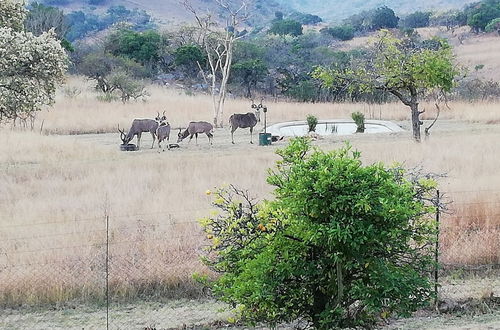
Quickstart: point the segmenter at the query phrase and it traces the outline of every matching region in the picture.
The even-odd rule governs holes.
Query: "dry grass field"
[[[195,219],[210,213],[210,201],[205,191],[226,183],[232,183],[249,190],[258,198],[272,198],[271,189],[265,182],[266,171],[278,157],[273,152],[286,141],[266,148],[248,144],[248,131],[236,131],[236,145],[231,144],[228,129],[216,129],[214,146],[209,146],[204,136],[199,139],[199,145],[183,143],[180,149],[160,153],[147,147],[151,136],[143,135],[144,149],[131,153],[120,152],[116,124],[127,128],[133,118],[153,116],[158,111],[165,111],[173,127],[182,126],[191,120],[210,120],[210,99],[205,96],[187,96],[180,92],[150,86],[151,97],[148,101],[127,104],[98,102],[88,86],[78,79],[71,79],[65,88],[79,88],[81,95],[70,97],[61,89],[55,108],[41,114],[33,132],[5,127],[0,129],[3,142],[0,146],[0,305],[65,301],[77,298],[102,301],[106,215],[110,225],[110,281],[114,296],[125,299],[140,294],[188,296],[199,293],[190,276],[195,272],[207,272],[197,259],[205,242]],[[419,145],[412,142],[409,133],[352,136],[350,143],[361,151],[364,162],[403,162],[407,167],[420,166],[429,171],[449,174],[440,183],[442,191],[453,204],[443,221],[442,261],[451,264],[475,264],[500,262],[500,175],[499,171],[500,104],[455,103],[445,111],[430,138]],[[353,111],[363,111],[368,118],[393,120],[408,128],[408,110],[398,104],[378,105],[343,104],[302,104],[268,101],[269,121],[304,119],[307,114],[314,114],[320,118],[348,118]],[[245,100],[228,100],[226,113],[249,111],[249,102]],[[321,148],[330,149],[340,146],[345,138],[332,137],[314,142]],[[434,113],[430,109],[427,114],[431,119]]]

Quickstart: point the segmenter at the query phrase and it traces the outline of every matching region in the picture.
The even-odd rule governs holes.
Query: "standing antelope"
[[[235,144],[234,139],[234,133],[237,128],[250,128],[250,133],[251,137],[250,139],[250,143],[253,144],[253,129],[258,122],[260,122],[260,109],[263,108],[262,103],[258,105],[252,102],[252,108],[255,109],[255,112],[249,112],[245,114],[234,114],[230,116],[229,121],[230,126],[231,130],[232,143]]]
[[[140,142],[141,136],[143,132],[150,132],[152,136],[153,140],[152,144],[151,149],[154,147],[154,143],[156,138],[156,134],[158,127],[160,123],[166,120],[165,111],[162,116],[160,116],[159,111],[155,119],[134,119],[130,129],[126,135],[123,130],[119,130],[121,134],[121,137],[123,144],[127,144],[137,135],[137,149],[141,148],[140,147]]]
[[[166,139],[166,144],[169,151],[170,149],[169,139],[171,128],[170,124],[165,121],[160,123],[157,129],[156,133],[158,141],[158,152],[160,152],[161,146],[160,144]],[[165,147],[163,147],[163,151],[165,151]]]
[[[197,137],[196,138],[196,145],[197,143],[197,138],[199,133],[205,133],[209,139],[209,143],[212,144],[213,136],[213,132],[214,130],[213,125],[207,122],[203,121],[198,121],[200,122],[190,122],[187,128],[182,132],[181,128],[179,130],[177,143],[181,142],[184,139],[189,135],[190,136],[190,140],[188,141],[191,141],[193,136]]]

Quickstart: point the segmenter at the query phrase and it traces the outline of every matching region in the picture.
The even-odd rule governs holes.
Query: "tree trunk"
[[[420,120],[420,116],[421,112],[418,109],[418,103],[414,102],[412,102],[411,106],[410,104],[412,119],[412,125],[413,137],[415,141],[420,142],[421,140],[421,135],[420,128],[422,124]]]

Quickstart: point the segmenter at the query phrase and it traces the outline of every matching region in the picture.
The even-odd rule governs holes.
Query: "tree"
[[[145,68],[138,63],[130,59],[117,56],[98,50],[85,56],[78,67],[78,72],[86,76],[90,79],[96,81],[95,89],[105,94],[103,99],[107,101],[111,101],[118,98],[115,93],[120,93],[119,97],[122,102],[128,102],[131,98],[135,99],[148,96],[143,84],[138,80],[147,76]]]
[[[268,71],[267,67],[262,60],[258,59],[251,60],[247,60],[236,62],[233,66],[233,76],[234,80],[239,81],[245,87],[246,91],[245,97],[252,98],[251,88],[256,86],[258,82],[263,80],[265,78]]]
[[[393,10],[389,7],[383,6],[384,7],[377,8],[374,12],[371,18],[371,30],[375,30],[387,28],[397,28],[399,19],[395,14]]]
[[[467,15],[467,24],[476,32],[484,31],[486,26],[494,19],[500,17],[500,0],[485,0],[478,3],[472,4],[466,7],[465,12]]]
[[[445,26],[449,30],[459,26],[463,26],[467,24],[467,15],[464,11],[456,10],[451,10],[446,12],[432,15],[429,22],[431,26]]]
[[[184,68],[185,71],[192,75],[199,71],[198,65],[204,66],[206,62],[206,57],[201,48],[197,45],[190,44],[178,47],[174,52],[174,63],[176,66]]]
[[[410,108],[413,136],[416,141],[421,141],[420,127],[423,124],[419,116],[425,111],[419,111],[419,99],[422,94],[436,89],[440,94],[451,91],[455,78],[459,72],[454,63],[454,57],[451,47],[443,40],[438,40],[440,47],[436,49],[415,46],[413,42],[398,39],[387,31],[382,31],[373,46],[371,58],[354,63],[348,68],[318,68],[314,73],[314,77],[320,79],[325,86],[333,88],[342,85],[346,90],[357,91],[365,91],[380,90],[390,93],[399,99],[402,103]]]
[[[29,12],[25,22],[25,26],[27,30],[37,36],[41,35],[43,32],[47,32],[53,28],[57,36],[60,40],[64,39],[69,29],[69,27],[65,18],[63,11],[56,8],[34,2],[30,6]]]
[[[491,20],[485,28],[485,31],[488,32],[492,32],[497,31],[499,35],[500,33],[500,17],[492,20]]]
[[[223,127],[223,121],[224,107],[226,96],[226,91],[232,67],[234,46],[239,39],[243,38],[245,34],[239,33],[238,28],[248,19],[247,4],[242,0],[238,6],[227,0],[214,0],[223,12],[222,16],[224,17],[225,24],[222,28],[215,22],[211,14],[200,16],[191,4],[189,0],[183,0],[182,2],[185,8],[194,15],[198,28],[202,34],[202,46],[205,50],[211,73],[210,78],[211,81],[210,86],[213,104],[213,120],[215,127]],[[204,79],[208,84],[208,77],[204,74]]]
[[[26,11],[21,3],[11,0],[3,0],[0,4],[0,120],[33,119],[37,111],[41,110],[43,107],[54,103],[56,87],[63,82],[67,64],[67,55],[53,31],[45,32],[38,36],[23,30],[23,25],[26,15]]]
[[[338,26],[327,28],[325,28],[321,30],[322,33],[326,33],[330,35],[335,38],[345,41],[350,40],[354,38],[354,28],[350,25],[340,25],[342,26]]]
[[[307,14],[299,12],[294,12],[288,17],[293,20],[297,21],[303,25],[315,25],[324,21],[322,18],[316,15],[311,14]]]
[[[155,68],[157,63],[159,60],[159,55],[162,39],[159,33],[155,31],[136,32],[129,30],[119,30],[109,36],[106,45],[106,50],[116,56],[128,57],[145,66]]]
[[[431,16],[431,12],[424,12],[419,11],[412,13],[407,16],[403,19],[401,23],[402,27],[414,29],[415,28],[420,28],[429,26],[430,16]]]
[[[289,146],[277,152],[281,158],[266,180],[274,187],[274,200],[257,203],[248,193],[233,186],[223,188],[214,194],[214,204],[220,212],[200,221],[211,242],[203,261],[221,275],[213,282],[208,282],[216,297],[236,307],[243,320],[250,323],[263,321],[274,327],[282,322],[304,321],[317,329],[368,327],[380,317],[386,318],[393,314],[406,315],[427,304],[432,295],[429,273],[433,266],[432,247],[435,224],[433,220],[435,181],[399,167],[388,168],[381,164],[363,165],[359,153],[346,147],[327,153],[311,147],[307,138],[292,139]]]
[[[302,35],[303,31],[303,29],[301,23],[297,21],[290,19],[285,19],[281,20],[277,20],[273,21],[272,25],[268,32],[269,33],[278,35],[282,36],[286,35],[297,36]]]

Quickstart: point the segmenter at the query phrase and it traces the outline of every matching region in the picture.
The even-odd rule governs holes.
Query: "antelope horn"
[[[160,113],[158,111],[157,113],[157,117],[160,117]]]
[[[165,116],[165,112],[167,111],[163,111],[163,116]]]

